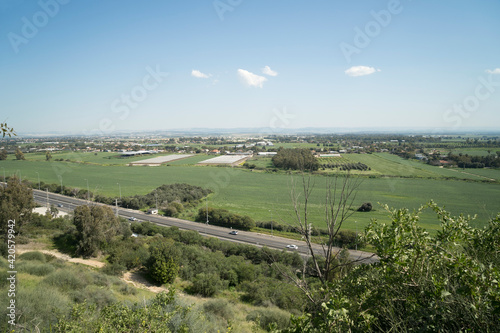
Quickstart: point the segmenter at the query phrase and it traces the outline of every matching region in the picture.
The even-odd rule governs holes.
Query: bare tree
[[[297,183],[292,177],[291,188],[291,200],[293,207],[293,222],[288,224],[292,225],[303,238],[307,246],[310,258],[309,265],[305,264],[301,274],[281,270],[281,273],[293,281],[296,286],[301,289],[311,302],[317,305],[322,301],[322,297],[316,297],[307,282],[306,275],[316,275],[325,289],[327,289],[328,283],[332,281],[333,277],[353,263],[347,251],[335,247],[335,239],[339,232],[343,223],[356,211],[352,208],[361,182],[360,178],[353,176],[348,172],[343,175],[336,175],[327,179],[325,189],[324,218],[323,222],[328,234],[321,241],[321,251],[315,252],[312,237],[313,223],[310,222],[309,207],[311,203],[311,195],[315,185],[311,176],[302,173],[301,180]]]

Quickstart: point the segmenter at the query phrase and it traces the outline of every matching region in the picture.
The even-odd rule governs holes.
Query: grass
[[[119,195],[119,182],[123,196],[148,193],[158,186],[178,182],[211,188],[214,192],[209,198],[209,206],[227,209],[233,212],[248,215],[257,220],[270,220],[271,210],[274,220],[282,220],[290,222],[290,176],[283,173],[253,172],[239,168],[206,166],[176,165],[153,167],[130,167],[121,165],[107,166],[65,162],[27,161],[16,161],[9,160],[0,162],[7,175],[21,173],[22,177],[36,183],[39,175],[44,182],[60,184],[58,175],[62,175],[63,185],[86,189],[86,178],[89,183],[90,190],[98,194],[116,197]],[[489,173],[493,174],[499,170],[466,170],[469,174],[464,174],[456,171],[430,166],[417,161],[405,160],[393,155],[385,154],[350,154],[349,159],[361,161],[371,167],[373,173],[379,173],[375,178],[365,177],[354,203],[356,207],[365,202],[371,202],[377,211],[368,213],[355,213],[350,222],[346,223],[345,228],[353,230],[359,230],[369,223],[371,218],[383,219],[388,215],[378,207],[377,202],[396,207],[416,208],[432,199],[454,213],[478,214],[478,224],[484,224],[499,211],[498,199],[500,192],[500,185],[496,183],[482,183],[483,178],[471,174]],[[326,177],[322,176],[313,176],[315,187],[311,200],[311,222],[320,227],[324,212],[322,207]],[[435,218],[422,218],[422,225],[431,229],[435,228]],[[460,180],[458,178],[479,180],[475,182]]]

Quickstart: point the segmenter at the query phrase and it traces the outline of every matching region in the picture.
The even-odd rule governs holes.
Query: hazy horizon
[[[4,38],[0,44],[2,105],[1,122],[5,121],[19,133],[64,133],[78,135],[111,135],[128,131],[171,131],[202,128],[269,128],[276,131],[309,128],[363,129],[404,128],[461,133],[471,128],[493,130],[500,124],[500,43],[500,2],[491,0],[475,3],[463,1],[418,2],[409,0],[345,1],[229,1],[225,0],[184,2],[152,1],[144,4],[129,0],[119,2],[48,0],[33,1],[7,0],[0,4],[0,20]]]

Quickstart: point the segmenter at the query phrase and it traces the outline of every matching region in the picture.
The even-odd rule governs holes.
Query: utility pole
[[[60,181],[61,190],[61,194],[63,194],[63,190],[62,177],[61,175],[58,175],[58,177]]]
[[[271,215],[271,234],[273,237],[273,223],[272,210],[269,210],[269,211]]]
[[[87,197],[88,205],[90,204],[89,195],[89,184],[88,179],[85,179],[85,180],[87,183]]]
[[[208,226],[209,221],[208,214],[208,195],[206,198],[206,223]]]
[[[355,221],[355,228],[356,232],[355,243],[355,248],[357,252],[357,238],[358,234],[357,229],[357,221]]]
[[[38,175],[38,188],[40,191],[40,177],[38,172],[35,173]]]
[[[157,194],[157,190],[155,190],[155,194],[156,208],[157,212],[158,210],[158,201]]]

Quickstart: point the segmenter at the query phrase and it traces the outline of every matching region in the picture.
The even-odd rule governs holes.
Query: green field
[[[120,185],[123,196],[148,193],[159,185],[179,182],[211,188],[214,192],[209,198],[209,205],[227,209],[233,212],[248,215],[257,220],[270,220],[271,211],[275,220],[291,221],[290,186],[291,176],[284,173],[253,172],[239,168],[183,165],[188,162],[179,161],[178,165],[154,167],[131,167],[123,165],[104,165],[61,162],[32,161],[27,153],[27,161],[0,161],[0,178],[4,170],[7,175],[17,174],[35,183],[40,179],[45,182],[59,184],[62,178],[63,185],[85,189],[87,179],[91,191],[101,195],[118,196]],[[378,206],[377,202],[396,207],[416,208],[432,199],[455,214],[463,213],[478,214],[477,223],[482,225],[491,217],[500,211],[500,185],[496,183],[470,182],[459,180],[416,178],[393,177],[364,177],[355,202],[356,208],[364,202],[373,202],[376,211],[368,213],[356,213],[346,227],[351,229],[362,228],[373,218],[383,219],[388,215]],[[325,182],[328,178],[324,176],[314,176],[315,189],[312,196],[310,216],[313,224],[320,226],[324,212],[323,206]],[[402,160],[399,168],[393,169],[393,173],[403,176],[412,176],[431,173],[425,167],[434,168],[435,172],[458,172],[425,165],[419,162]],[[375,154],[365,163],[382,174],[388,170],[399,157],[390,155],[380,157]],[[427,220],[427,214],[422,220],[422,225],[430,229],[435,229],[435,220]],[[368,155],[349,155],[361,158]],[[498,170],[482,170],[494,172]]]

